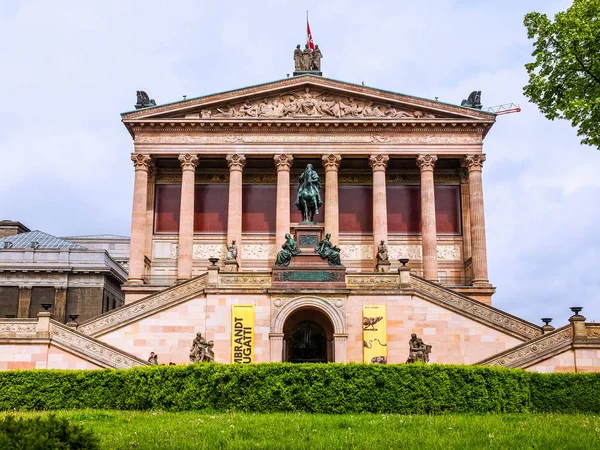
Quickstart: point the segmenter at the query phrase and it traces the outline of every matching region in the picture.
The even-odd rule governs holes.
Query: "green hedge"
[[[0,372],[0,410],[43,410],[87,408],[141,410],[229,410],[262,412],[297,411],[326,413],[369,412],[416,413],[471,412],[574,411],[600,412],[600,401],[594,393],[600,392],[600,375],[560,374],[536,374],[518,370],[469,366],[428,365],[298,364],[275,363],[247,365],[199,364],[184,366],[149,367],[126,370],[73,371],[41,370]]]

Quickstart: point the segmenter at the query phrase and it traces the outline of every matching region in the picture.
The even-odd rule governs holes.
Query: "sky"
[[[583,306],[587,320],[600,321],[600,241],[597,225],[600,214],[600,150],[582,145],[568,121],[548,121],[521,94],[528,77],[523,65],[531,60],[532,45],[523,26],[523,16],[532,10],[552,15],[568,7],[571,1],[517,0],[343,1],[202,1],[52,0],[4,1],[0,3],[0,97],[5,105],[0,111],[0,219],[14,220],[55,235],[129,234],[133,187],[132,140],[120,121],[120,113],[134,108],[136,90],[146,90],[159,104],[281,79],[293,71],[293,47],[305,42],[305,10],[309,10],[312,34],[323,53],[322,68],[326,77],[457,104],[473,90],[481,90],[484,107],[513,102],[521,105],[522,113],[500,116],[483,143],[487,159],[483,171],[490,281],[497,287],[493,305],[537,324],[541,317],[553,317],[556,327],[567,323],[570,306]]]

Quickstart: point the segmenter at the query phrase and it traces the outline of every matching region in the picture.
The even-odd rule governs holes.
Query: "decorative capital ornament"
[[[384,154],[374,154],[369,156],[369,164],[373,171],[385,171],[389,160],[389,156]]]
[[[199,160],[197,155],[185,154],[181,154],[178,159],[181,165],[183,171],[188,170],[196,171],[195,170],[198,164]]]
[[[326,171],[331,170],[338,170],[341,162],[342,158],[340,155],[336,154],[329,154],[327,155],[323,155],[322,158],[322,163]]]
[[[462,162],[462,166],[468,168],[469,172],[475,170],[481,170],[484,162],[486,161],[486,154],[475,154],[473,155],[467,155],[463,158]]]
[[[232,154],[226,156],[226,160],[228,164],[230,171],[237,170],[242,171],[246,163],[246,158],[244,155],[240,154]]]
[[[284,170],[289,171],[293,163],[293,157],[292,155],[284,154],[275,154],[274,157],[274,162],[277,169],[278,170]]]
[[[433,172],[435,164],[438,160],[437,156],[429,154],[424,154],[426,155],[419,155],[416,160],[416,163],[422,172],[423,171],[429,170]]]
[[[133,162],[135,170],[144,170],[146,171],[153,166],[153,160],[151,156],[146,154],[137,154],[135,153],[131,155],[131,159]]]

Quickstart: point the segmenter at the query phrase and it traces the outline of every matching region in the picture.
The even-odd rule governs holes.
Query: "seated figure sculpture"
[[[285,243],[282,245],[282,249],[278,252],[276,261],[275,266],[288,266],[291,261],[292,257],[297,255],[301,252],[296,243],[289,233],[286,233],[285,237],[286,239]]]
[[[409,356],[406,362],[408,363],[421,362],[425,363],[429,362],[429,355],[431,351],[432,346],[424,343],[422,339],[418,338],[416,334],[412,333],[409,342]]]
[[[328,265],[333,267],[338,266],[342,266],[340,253],[341,249],[334,245],[330,241],[331,234],[327,233],[325,238],[315,247],[315,252],[319,254],[322,259],[327,259]]]
[[[388,262],[389,260],[388,252],[387,247],[384,240],[380,240],[380,244],[378,247],[378,252],[376,258],[378,263],[379,262]]]

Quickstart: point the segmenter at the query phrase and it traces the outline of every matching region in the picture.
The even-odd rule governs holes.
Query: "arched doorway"
[[[284,338],[283,361],[290,362],[314,362],[321,363],[333,361],[333,337],[334,331],[332,323],[329,319],[322,311],[312,308],[302,308],[292,313],[286,320],[283,327]]]

